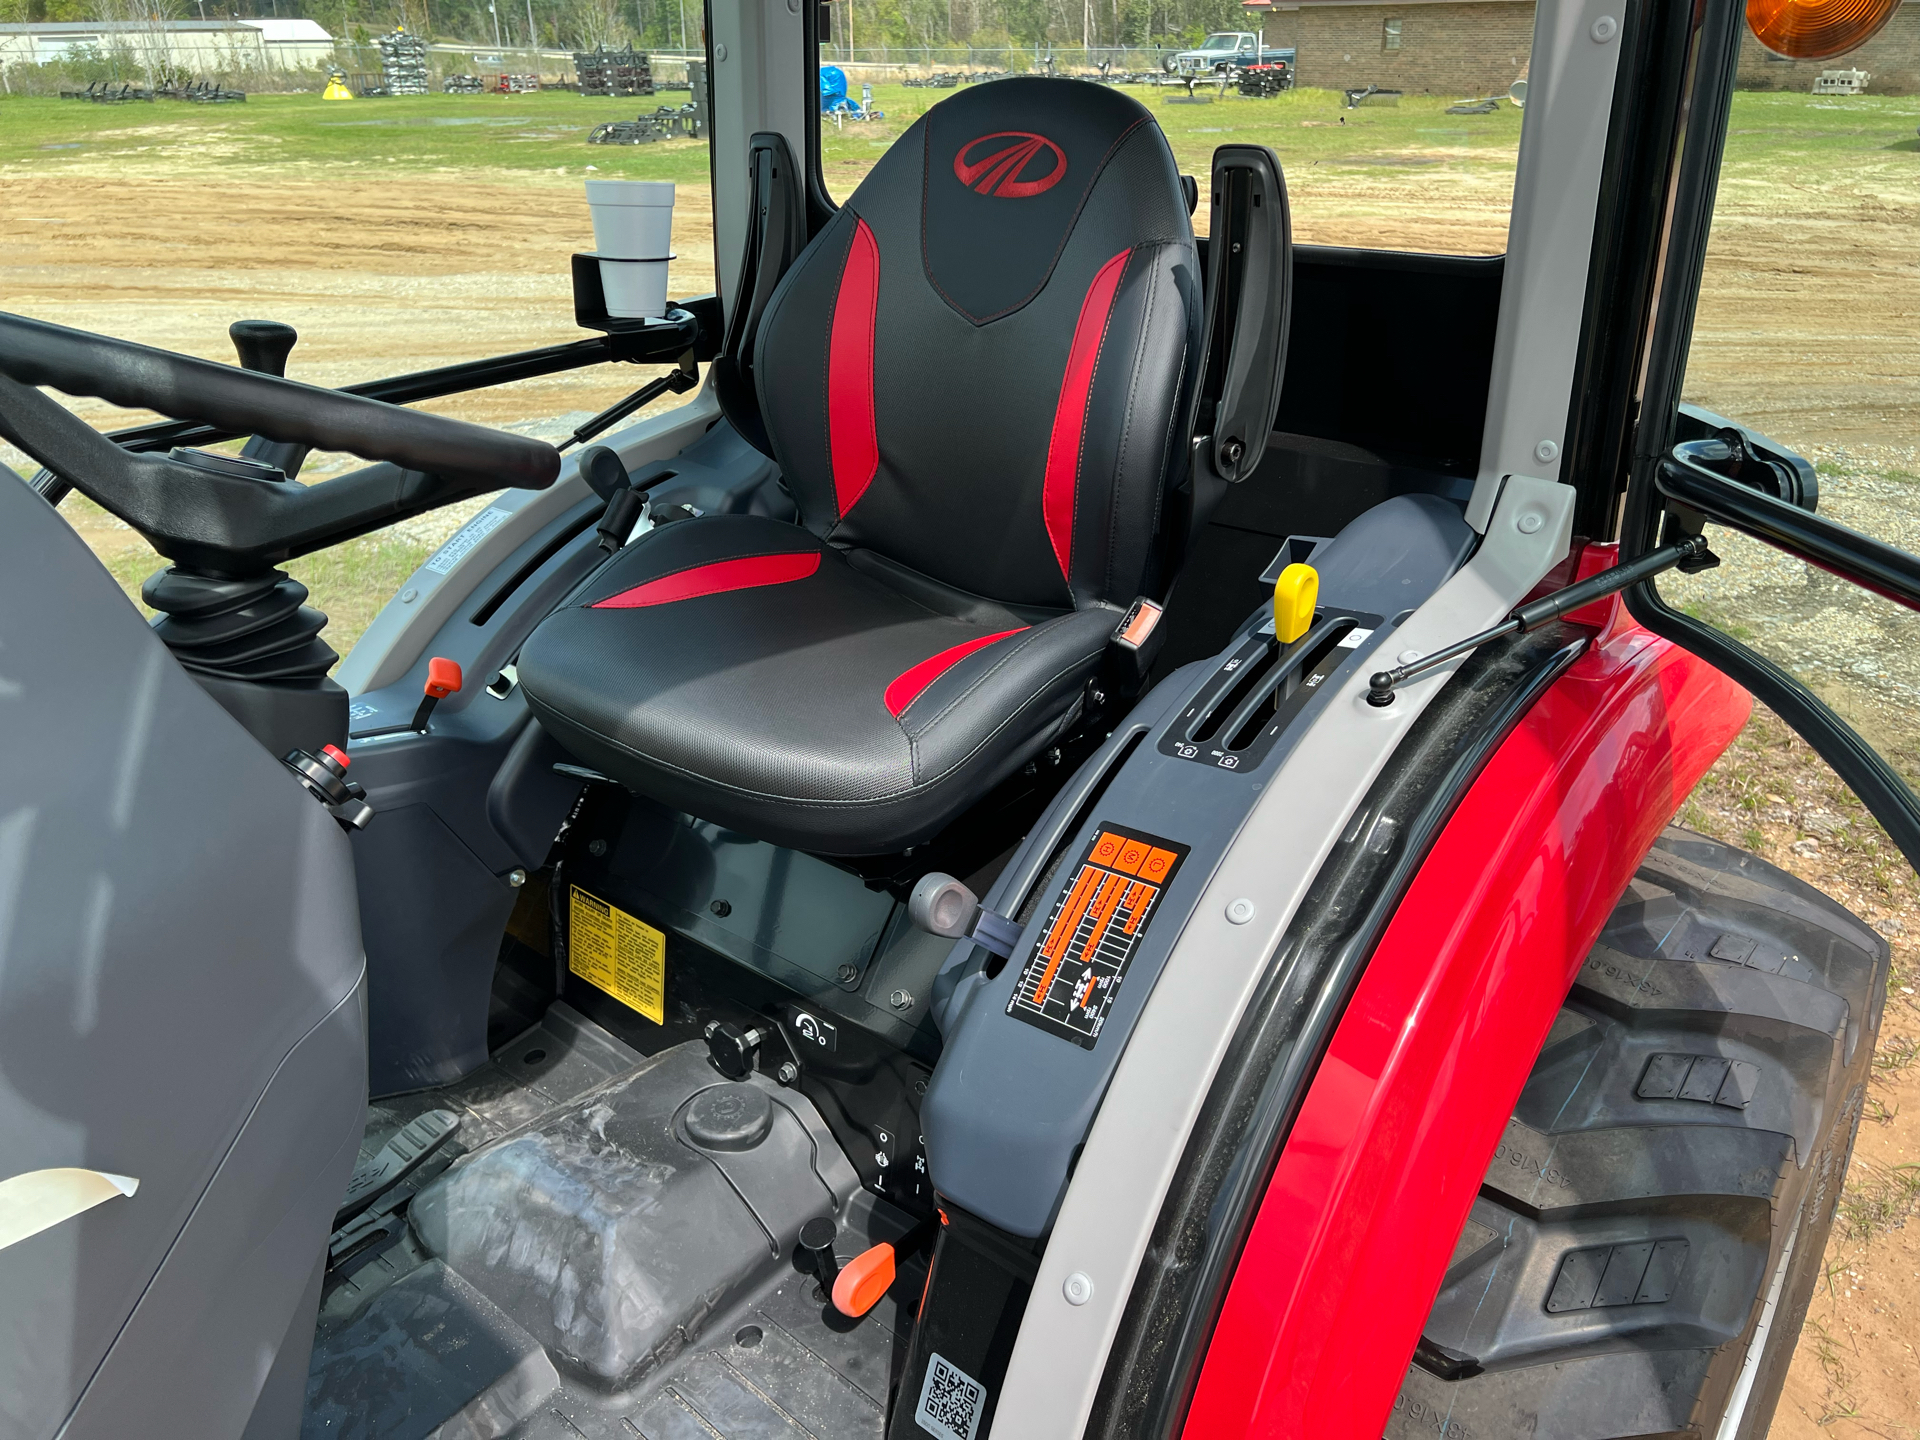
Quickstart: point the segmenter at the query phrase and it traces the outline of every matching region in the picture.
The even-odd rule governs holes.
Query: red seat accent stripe
[[[941,675],[967,656],[1007,636],[1022,633],[1029,627],[1018,627],[1011,630],[975,638],[954,646],[920,662],[903,673],[887,686],[883,696],[885,705],[891,714],[897,718]]]
[[[1114,255],[1095,275],[1081,306],[1058,399],[1045,466],[1042,501],[1044,523],[1064,578],[1071,579],[1069,567],[1079,468],[1086,413],[1099,353],[1121,276],[1131,250]]]
[[[874,339],[879,277],[879,257],[875,236],[865,221],[859,220],[851,243],[835,301],[828,357],[827,402],[830,455],[838,513],[843,519],[864,493],[877,471],[878,455],[874,392]]]
[[[709,563],[660,577],[595,603],[591,608],[641,608],[743,589],[788,583],[809,577],[817,571],[821,559],[819,552],[801,552],[738,558]]]

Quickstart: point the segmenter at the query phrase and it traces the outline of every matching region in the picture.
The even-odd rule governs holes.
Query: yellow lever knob
[[[1318,597],[1318,574],[1311,566],[1301,563],[1287,565],[1281,573],[1275,586],[1273,607],[1276,639],[1282,644],[1289,644],[1304,636],[1313,623]]]

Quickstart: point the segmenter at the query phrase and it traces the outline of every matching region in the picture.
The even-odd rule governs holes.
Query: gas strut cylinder
[[[1377,672],[1369,678],[1368,704],[1381,709],[1394,703],[1396,687],[1480,646],[1505,635],[1529,632],[1592,603],[1678,566],[1685,574],[1718,565],[1703,536],[1697,535],[1680,542],[1657,549],[1625,565],[1616,565],[1516,609],[1504,622],[1395,668]]]

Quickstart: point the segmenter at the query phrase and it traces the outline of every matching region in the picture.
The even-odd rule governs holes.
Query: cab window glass
[[[1743,50],[1686,375],[1685,400],[1755,430],[1810,461],[1818,473],[1819,514],[1920,555],[1920,274],[1914,265],[1919,231],[1920,77],[1911,64],[1915,16],[1906,13],[1853,55],[1820,63],[1771,60],[1749,35]],[[1795,675],[1888,758],[1909,783],[1920,786],[1920,616],[1756,541],[1710,526],[1721,567],[1698,575],[1662,577],[1658,588],[1669,603],[1721,628]]]
[[[7,311],[227,363],[236,360],[226,327],[239,318],[287,321],[300,332],[287,369],[294,380],[337,386],[588,338],[573,322],[569,255],[595,247],[583,181],[602,177],[675,181],[669,295],[689,298],[714,289],[709,143],[693,132],[688,61],[702,61],[701,7],[681,10],[659,3],[597,8],[533,0],[534,47],[528,45],[526,4],[433,11],[430,35],[399,34],[338,8],[299,23],[248,19],[244,0],[240,19],[218,25],[78,20],[0,32],[0,162]],[[342,654],[411,571],[486,501],[458,503],[289,565],[331,619],[323,638]],[[424,403],[422,409],[557,440],[661,371],[658,367],[603,364]],[[75,494],[61,508],[131,594],[162,562],[134,533]],[[110,430],[155,418],[84,398],[58,397],[94,426]],[[312,455],[299,479],[321,481],[364,463],[343,454]],[[0,442],[0,464],[31,477],[38,465]],[[612,125],[621,144],[588,143],[595,131]],[[670,394],[642,416],[685,401]],[[281,18],[300,8],[277,0]]]
[[[1483,0],[1411,6],[1388,4],[1096,6],[1069,14],[998,0],[933,13],[866,0],[831,0],[831,39],[822,45],[822,178],[834,200],[845,201],[891,142],[932,104],[956,87],[1009,74],[1051,73],[1118,85],[1149,109],[1167,134],[1181,169],[1208,187],[1211,153],[1221,143],[1256,143],[1274,147],[1286,169],[1296,239],[1303,243],[1457,254],[1505,252],[1521,123],[1535,12],[1533,0]],[[1210,210],[1203,198],[1195,223],[1204,228]]]

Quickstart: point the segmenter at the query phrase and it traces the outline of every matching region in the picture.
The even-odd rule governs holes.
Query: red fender
[[[1551,687],[1496,752],[1438,838],[1366,967],[1277,1163],[1227,1295],[1183,1431],[1186,1440],[1231,1436],[1379,1440],[1479,1183],[1558,1008],[1627,882],[1679,805],[1748,719],[1752,697],[1706,662],[1635,625],[1617,598],[1578,613],[1602,628],[1594,646]],[[1612,547],[1590,547],[1582,572],[1610,564]],[[1418,1417],[1448,1435],[1446,1416]]]

